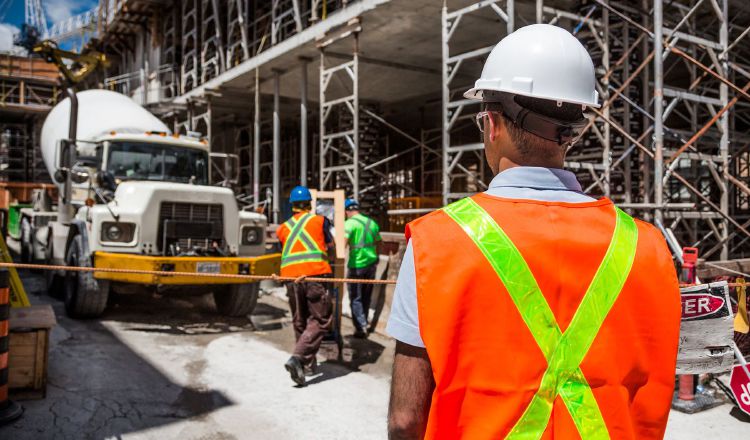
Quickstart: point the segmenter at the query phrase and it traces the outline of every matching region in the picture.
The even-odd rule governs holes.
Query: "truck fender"
[[[67,241],[66,239],[65,256],[67,254],[70,244],[73,239],[77,234],[81,235],[84,254],[89,256],[91,255],[89,247],[88,230],[86,222],[78,219],[74,219],[70,224],[68,234]]]

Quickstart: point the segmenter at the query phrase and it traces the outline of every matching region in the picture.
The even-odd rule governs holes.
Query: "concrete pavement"
[[[344,355],[350,362],[321,364],[321,374],[309,379],[310,385],[304,388],[295,387],[282,367],[293,341],[286,304],[274,296],[264,296],[251,319],[242,318],[228,319],[216,315],[208,297],[149,297],[145,295],[120,297],[100,320],[78,321],[65,318],[61,302],[42,295],[40,277],[26,274],[24,278],[35,303],[52,302],[60,323],[52,333],[48,395],[44,400],[21,402],[26,409],[24,418],[0,430],[0,439],[280,439],[382,439],[386,437],[385,425],[393,341],[376,334],[368,341],[348,339]],[[725,405],[695,416],[672,412],[666,439],[740,438],[750,432],[750,423],[740,422],[729,414],[731,406]],[[353,332],[346,321],[345,335]]]

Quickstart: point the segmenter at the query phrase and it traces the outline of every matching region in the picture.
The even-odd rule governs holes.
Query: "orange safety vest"
[[[281,276],[288,277],[311,276],[333,273],[327,259],[327,246],[324,233],[324,217],[306,212],[300,212],[278,227],[276,233],[282,244]]]
[[[606,199],[583,203],[549,202],[507,199],[480,194],[409,223],[406,233],[413,245],[420,330],[432,367],[435,383],[425,438],[468,439],[522,438],[565,439],[592,438],[633,439],[662,439],[665,430],[673,391],[681,312],[676,272],[664,239],[652,225],[632,219]]]

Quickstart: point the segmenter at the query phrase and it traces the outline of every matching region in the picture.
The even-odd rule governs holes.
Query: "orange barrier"
[[[7,269],[0,269],[0,426],[7,424],[21,416],[24,410],[17,404],[8,398],[8,385],[9,373],[8,366],[9,332],[10,294],[9,278]]]

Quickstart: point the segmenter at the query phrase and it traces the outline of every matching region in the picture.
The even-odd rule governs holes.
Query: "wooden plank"
[[[11,332],[15,329],[48,329],[56,326],[56,320],[52,306],[48,305],[38,305],[20,308],[11,308],[10,313],[10,328]]]
[[[740,259],[720,261],[711,261],[710,266],[700,259],[697,266],[697,276],[702,279],[707,279],[722,276],[735,276],[739,274],[736,272],[745,273],[750,273],[750,258]]]
[[[34,389],[39,389],[46,391],[47,366],[48,346],[48,330],[40,330],[37,336],[37,345],[35,362],[34,381],[33,385]]]

